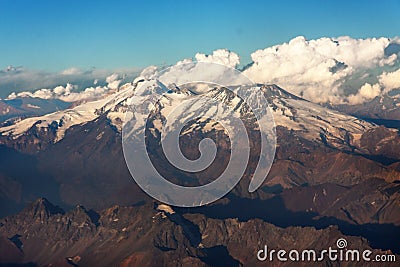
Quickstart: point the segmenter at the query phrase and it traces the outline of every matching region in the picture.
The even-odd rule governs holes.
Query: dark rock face
[[[97,212],[87,210],[80,205],[66,213],[44,199],[39,199],[16,215],[2,219],[0,223],[0,263],[36,264],[40,266],[198,266],[256,266],[266,264],[257,260],[256,252],[266,245],[288,249],[310,249],[321,250],[335,245],[338,238],[344,237],[352,248],[373,250],[375,254],[385,252],[371,248],[365,238],[345,236],[335,227],[329,227],[319,230],[312,227],[293,227],[281,228],[258,219],[243,221],[236,219],[210,219],[200,214],[188,214],[160,209],[154,209],[151,203],[128,207],[116,206]],[[276,260],[272,266],[286,265]],[[342,266],[354,266],[352,262]],[[360,262],[355,265],[363,266]]]
[[[368,150],[369,154],[373,156],[381,157],[384,161],[385,158],[388,162],[388,163],[397,162],[400,157],[400,148],[399,150],[400,142],[400,137],[397,131],[381,126],[372,130],[367,131],[362,137],[360,141],[361,146],[367,150]]]

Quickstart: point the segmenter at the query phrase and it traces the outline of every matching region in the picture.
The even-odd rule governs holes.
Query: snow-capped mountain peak
[[[186,100],[190,100],[193,106],[196,102],[196,98],[203,95],[225,104],[243,115],[250,111],[241,98],[232,91],[223,88],[213,87],[207,93],[201,94],[195,93],[185,86],[179,87],[173,84],[167,86],[155,79],[149,80],[141,78],[122,86],[119,90],[98,100],[84,103],[75,107],[41,116],[24,119],[0,128],[1,135],[14,140],[29,132],[32,128],[36,127],[37,132],[47,132],[50,128],[56,132],[53,142],[57,142],[64,138],[66,132],[71,126],[81,125],[94,120],[105,113],[110,122],[118,131],[122,131],[122,125],[126,112],[131,105],[140,105],[146,99],[155,95],[163,95],[162,99],[159,99],[159,108],[162,114],[167,114],[175,107]],[[242,91],[249,92],[247,100],[255,102],[253,106],[257,106],[257,101],[262,101],[259,94],[253,93],[261,91],[269,104],[276,124],[298,132],[298,134],[310,140],[329,142],[335,146],[340,146],[345,138],[356,144],[361,135],[366,131],[377,126],[356,118],[318,105],[302,99],[289,93],[275,85],[268,85],[258,84],[253,86],[245,85],[236,87],[232,90],[238,92]],[[211,114],[215,108],[204,102],[203,107]],[[207,125],[203,130],[209,130]]]

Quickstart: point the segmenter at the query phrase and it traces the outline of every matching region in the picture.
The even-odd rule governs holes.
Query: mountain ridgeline
[[[37,117],[15,120],[0,127],[0,216],[4,217],[0,223],[0,246],[10,252],[0,256],[0,262],[9,262],[22,263],[91,266],[107,266],[118,263],[122,266],[153,265],[194,266],[221,265],[220,259],[232,266],[259,264],[254,254],[259,243],[265,240],[280,246],[298,239],[301,247],[311,246],[320,248],[333,243],[342,235],[348,235],[347,240],[356,246],[400,253],[400,138],[397,130],[378,125],[310,102],[289,93],[275,85],[254,84],[251,88],[259,90],[267,100],[274,119],[277,142],[275,158],[271,169],[265,181],[257,191],[249,193],[247,189],[259,159],[260,143],[259,127],[247,104],[231,91],[222,87],[215,87],[206,92],[200,92],[190,86],[165,85],[156,80],[140,79],[101,99]],[[201,118],[190,121],[181,132],[179,142],[183,154],[192,160],[199,157],[199,142],[205,138],[212,138],[218,147],[215,161],[206,169],[198,173],[187,173],[177,169],[168,162],[160,145],[162,125],[169,111],[184,100],[206,95],[232,108],[244,122],[250,140],[250,159],[243,177],[237,186],[221,200],[203,207],[191,209],[178,208],[172,214],[158,209],[156,205],[134,182],[124,160],[122,148],[122,130],[126,112],[131,104],[146,101],[155,91],[164,94],[149,117],[146,129],[134,129],[146,132],[147,150],[156,169],[174,183],[191,186],[211,182],[226,168],[230,155],[230,139],[222,125],[213,120]],[[188,115],[183,110],[177,119],[182,120]],[[234,90],[246,90],[246,86],[239,86]],[[288,235],[285,242],[279,237],[283,234]]]

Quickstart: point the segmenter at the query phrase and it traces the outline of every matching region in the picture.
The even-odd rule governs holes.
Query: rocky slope
[[[330,247],[334,247],[338,238],[345,238],[352,249],[371,249],[374,254],[387,254],[392,252],[373,249],[364,238],[345,236],[336,227],[328,227],[320,230],[310,227],[295,227],[281,228],[257,219],[242,221],[235,219],[210,219],[200,214],[187,214],[176,212],[168,206],[154,203],[142,203],[128,207],[116,206],[97,212],[78,206],[67,213],[44,199],[38,199],[18,214],[0,220],[0,245],[1,249],[0,264],[14,263],[25,264],[30,263],[34,266],[176,266],[260,266],[266,264],[257,260],[256,252],[266,245],[288,249],[314,249],[318,251]],[[374,264],[359,263],[342,262],[340,266],[374,266]],[[290,262],[280,262],[276,259],[269,266],[291,266]],[[332,266],[325,260],[314,265]],[[304,266],[314,266],[309,262],[300,262]],[[386,266],[396,266],[390,263]],[[340,263],[332,262],[336,266]]]

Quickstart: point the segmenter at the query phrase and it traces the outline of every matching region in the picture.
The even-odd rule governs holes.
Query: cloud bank
[[[380,76],[370,77],[374,73],[382,73],[385,68],[399,66],[399,49],[392,49],[392,52],[388,53],[388,46],[399,43],[397,39],[392,40],[385,38],[354,39],[346,36],[337,38],[322,38],[314,40],[307,40],[301,36],[293,39],[289,42],[257,51],[251,54],[253,62],[243,73],[257,83],[275,83],[293,93],[315,102],[345,103],[343,102],[359,103],[372,98],[382,93],[380,85],[363,82],[363,78],[367,77],[371,80],[383,79],[381,83],[385,83],[385,91],[391,90],[398,87],[396,74],[385,73]],[[360,77],[360,79],[353,78]]]
[[[71,102],[89,100],[93,100],[99,98],[105,94],[118,89],[120,84],[122,80],[116,72],[105,78],[106,85],[102,86],[91,86],[86,88],[82,90],[78,90],[79,86],[68,83],[64,86],[59,85],[51,89],[40,89],[32,92],[28,91],[18,92],[19,93],[13,92],[5,99],[12,99],[24,97],[29,97],[47,99],[58,99],[62,100],[66,102]],[[99,82],[94,80],[93,84],[97,84]]]
[[[255,83],[274,83],[294,94],[314,102],[338,104],[344,103],[359,104],[373,99],[394,89],[400,88],[400,38],[376,38],[356,39],[346,36],[335,38],[322,38],[308,41],[304,36],[299,36],[285,43],[259,50],[251,54],[252,62],[244,68],[243,73]],[[69,102],[97,98],[107,93],[111,90],[117,90],[122,82],[130,82],[137,76],[138,70],[125,70],[111,72],[93,69],[86,72],[76,68],[67,69],[59,73],[50,73],[26,70],[19,68],[10,67],[0,73],[0,88],[14,88],[14,93],[10,94],[9,98],[27,96],[45,98],[58,98]],[[211,79],[215,78],[223,85],[225,81],[232,81],[228,74],[223,72],[223,68],[210,68],[195,62],[211,62],[220,64],[236,69],[240,63],[239,55],[227,49],[214,50],[210,55],[198,53],[193,58],[183,59],[168,69],[169,77],[176,77],[170,81],[178,84],[187,81],[189,77],[196,81],[196,73],[208,73]],[[163,75],[163,70],[156,66],[150,66],[142,71],[140,77],[150,78],[158,74]],[[246,79],[242,81],[233,81],[237,84],[249,81]],[[39,90],[26,90],[35,88]]]
[[[81,70],[77,68],[71,68],[57,73],[29,70],[19,67],[14,67],[10,66],[2,71],[0,69],[0,85],[2,97],[9,99],[20,97],[33,97],[45,99],[57,98],[67,102],[72,102],[84,100],[89,100],[98,98],[112,90],[117,90],[122,82],[132,81],[139,73],[138,69],[127,69],[115,70],[118,72],[111,72],[108,70],[99,70],[93,69],[86,71]]]
[[[390,92],[391,90],[400,88],[400,69],[392,72],[384,72],[378,76],[378,82],[372,85],[369,83],[365,83],[358,91],[358,92],[349,96],[348,99],[349,104],[360,104],[373,99],[378,96]]]
[[[314,40],[307,40],[304,36],[299,36],[285,43],[259,50],[251,54],[253,62],[244,68],[243,73],[255,83],[274,83],[294,94],[314,102],[338,104],[344,103],[359,104],[400,87],[400,39],[378,38],[356,39],[346,36],[335,38],[322,38]],[[188,75],[196,81],[196,73],[210,73],[210,76],[218,77],[227,74],[222,72],[218,72],[218,68],[214,70],[194,65],[194,62],[212,62],[235,68],[240,64],[240,59],[237,54],[226,49],[219,49],[209,55],[197,53],[193,59],[185,59],[168,68],[169,73],[173,72],[175,79],[170,82],[178,83],[187,80]],[[141,76],[147,78],[152,77],[161,71],[155,66],[151,66],[143,71]],[[218,79],[223,85],[224,79]],[[230,77],[226,77],[226,81],[230,81]]]

